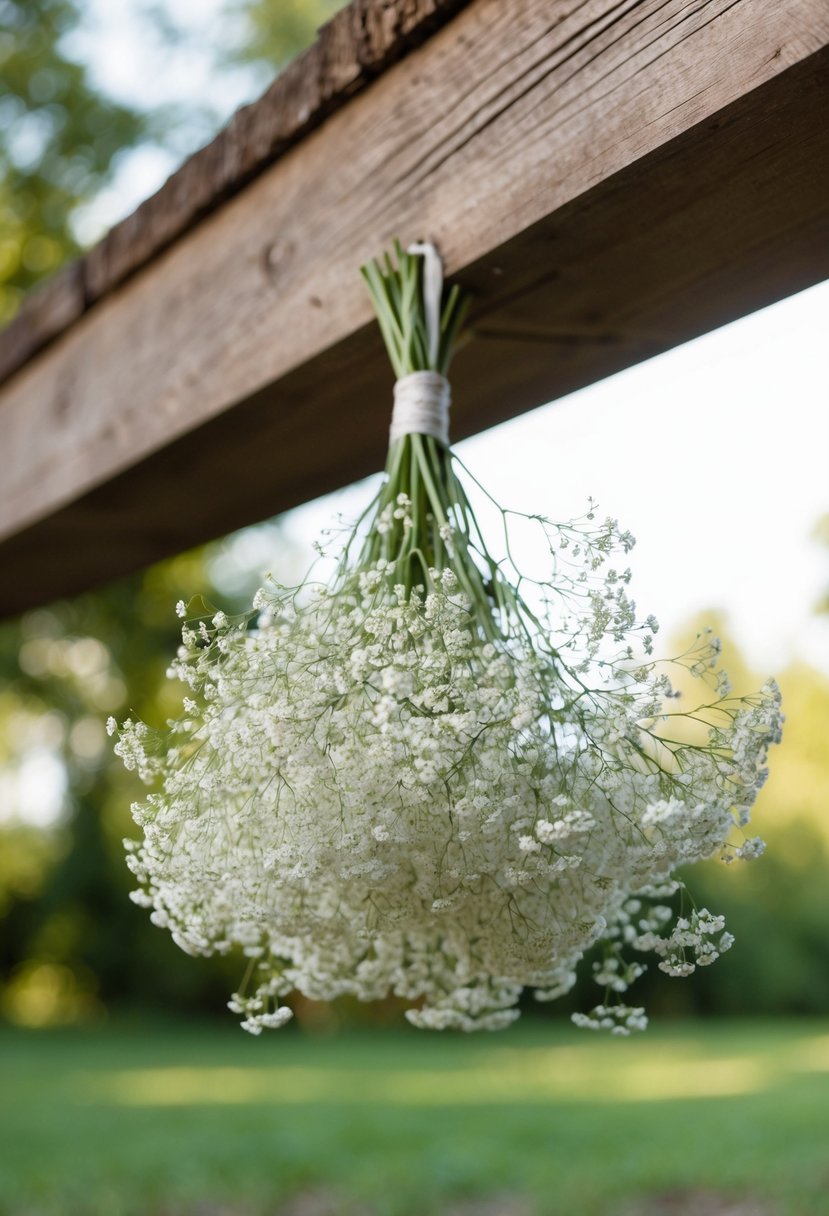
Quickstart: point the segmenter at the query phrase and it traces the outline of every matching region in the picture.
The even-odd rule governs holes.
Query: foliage
[[[675,985],[669,990],[651,973],[638,982],[643,997],[657,1010],[682,1014],[826,1013],[829,1008],[829,935],[827,931],[827,891],[829,887],[829,753],[826,747],[826,724],[829,719],[829,677],[800,661],[781,673],[780,683],[786,715],[782,745],[776,749],[768,781],[758,797],[753,824],[769,845],[764,855],[749,866],[725,868],[716,862],[706,863],[685,876],[696,901],[721,909],[736,939],[727,967],[707,969],[697,976],[693,985]],[[711,621],[724,640],[724,647],[735,659],[730,665],[737,691],[746,691],[757,684],[758,677],[741,658],[735,641],[729,637],[726,622],[712,612],[699,619]]]
[[[111,177],[119,152],[140,142],[147,130],[147,117],[102,95],[95,87],[88,67],[75,61],[66,50],[65,41],[82,16],[79,0],[0,0],[0,78],[4,84],[0,105],[0,325],[14,314],[24,293],[78,250],[71,219],[79,206],[89,201]]]
[[[697,1010],[725,1013],[781,1008],[796,1013],[825,1013],[829,1008],[829,935],[827,928],[829,877],[829,751],[826,746],[826,725],[829,720],[829,678],[800,662],[783,673],[781,684],[787,715],[783,745],[777,751],[769,780],[757,807],[757,824],[769,847],[760,861],[736,874],[723,875],[716,867],[707,867],[693,879],[700,900],[716,899],[735,931],[734,972],[731,976],[703,976],[695,996]]]
[[[229,0],[227,12],[237,18],[239,34],[229,57],[232,61],[261,65],[270,70],[282,68],[288,61],[313,41],[317,29],[341,7],[346,0]]]
[[[44,1022],[88,1016],[103,1003],[165,1002],[192,1010],[214,990],[216,972],[188,966],[129,903],[121,840],[128,828],[129,782],[108,763],[101,717],[135,708],[160,724],[170,709],[160,689],[172,636],[168,605],[187,588],[209,583],[195,574],[205,566],[203,552],[168,562],[140,577],[0,626],[0,847],[0,1010],[25,1021]],[[80,0],[0,0],[0,326],[14,314],[24,293],[79,250],[72,218],[113,176],[120,153],[162,133],[153,113],[139,113],[100,93],[89,66],[75,60],[67,47],[84,13]],[[230,6],[250,23],[241,26],[251,60],[280,65],[312,38],[314,29],[333,9],[324,3],[289,5],[279,3]],[[50,788],[42,773],[57,756],[65,771],[66,793]],[[29,813],[21,816],[22,788],[37,768]],[[158,34],[169,43],[179,32],[156,13]],[[49,819],[56,799],[59,809],[54,824]]]
[[[130,904],[121,840],[129,828],[130,780],[112,764],[103,727],[106,713],[126,709],[127,686],[131,704],[160,724],[170,709],[164,698],[164,655],[171,643],[168,603],[183,584],[203,569],[202,554],[181,557],[106,590],[34,612],[0,629],[0,674],[7,690],[0,708],[0,732],[6,744],[0,883],[0,968],[6,981],[2,1004],[9,1017],[34,1024],[89,1014],[97,1004],[126,1003],[193,1005],[214,990],[215,975],[188,967]],[[25,775],[35,765],[43,773],[47,758],[57,757],[65,772],[66,792],[51,790],[41,781],[27,797]],[[31,818],[48,821],[39,830],[31,826]]]
[[[80,250],[72,219],[112,178],[122,153],[144,142],[190,144],[194,133],[203,135],[207,112],[200,99],[194,98],[189,119],[185,107],[167,107],[163,113],[118,103],[97,88],[90,67],[74,58],[68,45],[84,14],[82,0],[0,0],[0,263],[0,327],[14,315],[24,294]],[[217,60],[260,66],[263,83],[313,39],[315,31],[340,5],[333,0],[229,0],[224,18],[206,38]],[[182,34],[161,10],[148,7],[145,14],[163,43],[170,45]]]

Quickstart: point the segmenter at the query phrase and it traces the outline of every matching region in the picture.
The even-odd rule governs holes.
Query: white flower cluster
[[[629,1036],[632,1032],[645,1030],[649,1022],[643,1007],[632,1007],[620,1003],[613,1005],[598,1005],[588,1014],[577,1013],[572,1016],[573,1023],[581,1028],[593,1030],[608,1030],[613,1034],[619,1036]]]
[[[648,936],[637,943],[639,948],[651,949],[662,958],[658,967],[670,976],[686,976],[692,974],[696,967],[711,964],[733,944],[734,938],[726,929],[723,915],[714,916],[706,908],[693,912],[690,917],[679,917],[668,939],[652,939]],[[692,952],[693,961],[689,958],[688,951]]]
[[[395,994],[412,1003],[407,1018],[421,1028],[497,1029],[513,1021],[523,987],[550,1001],[573,987],[577,962],[595,942],[606,943],[594,978],[610,992],[621,993],[644,968],[621,957],[623,948],[656,954],[664,971],[677,975],[715,957],[731,943],[720,920],[703,911],[681,919],[667,936],[674,869],[728,849],[763,780],[766,750],[780,732],[779,694],[773,684],[746,701],[720,702],[687,738],[672,730],[673,690],[663,674],[635,659],[631,631],[642,628],[647,653],[656,623],[636,627],[624,575],[594,575],[614,548],[629,549],[631,540],[610,524],[590,533],[562,527],[558,549],[577,553],[581,572],[567,585],[591,606],[581,621],[577,604],[563,610],[562,574],[542,592],[533,619],[503,610],[498,636],[484,638],[471,604],[451,570],[425,572],[425,588],[393,586],[384,560],[314,591],[309,600],[279,587],[257,593],[255,628],[218,614],[211,623],[187,624],[172,674],[189,685],[181,716],[161,745],[144,724],[125,722],[115,750],[157,788],[133,810],[144,840],[127,846],[139,889],[134,895],[190,954],[240,950],[249,958],[249,984],[229,1003],[251,1033],[280,1025],[291,1015],[282,999],[295,988],[314,1000],[350,994],[367,1001]],[[643,1010],[606,1003],[577,1021],[623,1034],[645,1026]],[[716,660],[716,645],[704,638],[684,665],[703,675]],[[623,645],[613,656],[598,657],[607,642]]]

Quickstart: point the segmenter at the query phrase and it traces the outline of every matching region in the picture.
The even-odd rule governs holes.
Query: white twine
[[[443,286],[443,266],[441,256],[436,246],[430,242],[418,242],[409,246],[407,253],[424,257],[423,278],[423,298],[428,340],[428,356],[430,366],[434,368],[438,359],[440,339],[440,317]]]
[[[448,380],[437,371],[415,371],[395,382],[394,389],[394,405],[390,429],[390,443],[411,432],[430,435],[447,445],[449,441],[449,408],[451,401],[451,392]]]
[[[449,409],[451,401],[450,385],[444,376],[432,369],[414,372],[398,380],[394,388],[394,406],[390,430],[390,442],[410,433],[431,435],[446,445],[449,441]],[[429,363],[434,367],[439,357],[441,304],[443,287],[443,269],[441,255],[432,242],[418,242],[409,246],[407,252],[424,257],[422,290],[427,333]]]

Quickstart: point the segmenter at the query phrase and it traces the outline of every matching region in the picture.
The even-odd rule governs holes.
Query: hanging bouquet
[[[181,715],[162,736],[131,720],[121,726],[115,751],[155,789],[132,810],[144,840],[127,842],[129,864],[139,884],[133,898],[192,955],[241,949],[249,960],[245,982],[229,1003],[251,1033],[283,1024],[292,1014],[283,1000],[293,989],[320,1001],[349,993],[366,1002],[394,994],[412,1003],[406,1017],[419,1028],[499,1029],[512,1021],[524,986],[549,1001],[569,991],[586,950],[599,946],[593,977],[604,990],[602,1002],[575,1022],[624,1034],[646,1026],[644,1011],[621,998],[651,955],[668,975],[684,976],[715,959],[732,944],[722,918],[695,907],[675,871],[702,858],[756,856],[763,842],[743,836],[771,743],[780,737],[780,696],[772,682],[751,698],[730,698],[715,639],[706,633],[676,662],[707,690],[700,709],[682,709],[666,665],[652,659],[655,620],[639,622],[628,594],[629,572],[612,564],[634,544],[613,520],[532,521],[543,538],[548,572],[540,581],[521,576],[509,551],[511,513],[503,512],[504,554],[493,557],[468,497],[470,480],[448,445],[448,367],[466,301],[457,286],[444,295],[440,259],[432,246],[416,246],[363,269],[397,381],[386,476],[375,500],[349,536],[330,582],[260,589],[247,616],[188,619],[170,675],[188,686]]]

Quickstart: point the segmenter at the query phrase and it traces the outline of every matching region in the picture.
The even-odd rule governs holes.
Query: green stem
[[[409,594],[415,587],[429,588],[432,570],[452,569],[468,601],[481,634],[490,640],[502,637],[509,618],[522,619],[522,605],[499,571],[498,564],[489,555],[468,498],[453,469],[451,450],[431,435],[409,434],[391,444],[386,464],[386,479],[373,506],[373,517],[358,565],[362,569],[384,558],[389,564],[387,577],[390,584],[402,583]],[[382,261],[371,261],[362,270],[394,371],[398,379],[417,371],[434,370],[446,375],[470,297],[457,285],[452,286],[443,300],[437,358],[431,364],[422,284],[423,258],[407,253],[395,242],[394,259],[387,253]],[[402,495],[409,522],[393,518]]]

